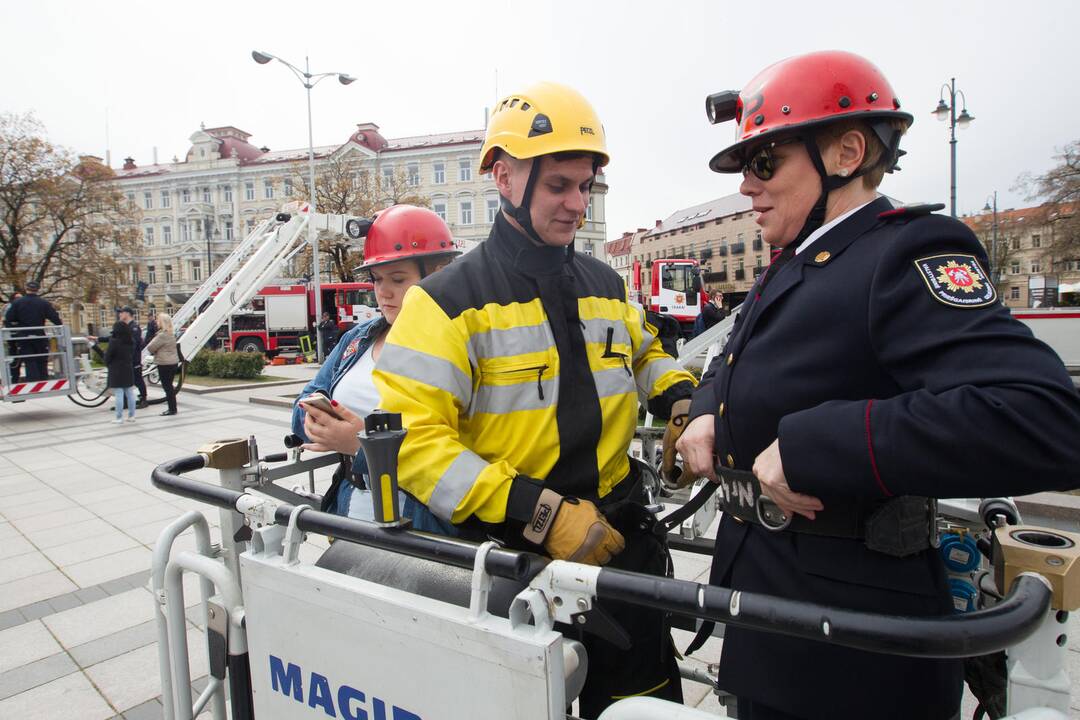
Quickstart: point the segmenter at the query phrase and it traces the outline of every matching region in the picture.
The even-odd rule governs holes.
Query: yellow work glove
[[[691,484],[695,478],[688,468],[676,466],[676,443],[689,423],[690,398],[674,401],[672,406],[670,419],[666,427],[662,442],[662,453],[661,478],[666,487],[673,489],[683,488]]]
[[[523,532],[524,537],[531,542],[542,545],[552,558],[592,565],[604,565],[625,548],[624,537],[611,526],[592,502],[573,497],[564,497],[546,488],[542,493],[534,511],[532,519]]]

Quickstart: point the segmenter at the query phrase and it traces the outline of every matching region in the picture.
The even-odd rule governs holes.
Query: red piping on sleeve
[[[874,401],[872,399],[867,401],[865,413],[865,431],[869,455],[871,466],[876,483],[886,497],[892,497],[893,495],[884,484],[878,470],[872,439],[871,424],[871,409]]]

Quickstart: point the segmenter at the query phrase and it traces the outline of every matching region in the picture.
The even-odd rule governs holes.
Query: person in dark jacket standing
[[[145,382],[143,378],[142,357],[144,342],[141,328],[135,319],[135,310],[129,306],[124,306],[119,313],[119,319],[130,327],[133,344],[133,358],[134,386],[138,391],[138,397],[137,408],[147,408],[147,392]]]
[[[322,317],[318,325],[317,329],[322,341],[324,352],[328,355],[334,348],[338,339],[338,328],[329,311],[323,310]]]
[[[132,359],[134,352],[134,342],[129,324],[119,319],[113,326],[109,337],[108,346],[103,356],[97,345],[92,346],[94,350],[107,366],[107,387],[113,390],[115,402],[115,416],[114,423],[119,424],[123,422],[123,410],[126,404],[128,411],[128,422],[135,422],[135,406],[134,367]]]
[[[11,304],[4,316],[5,327],[31,328],[44,326],[47,320],[56,325],[63,324],[53,305],[37,294],[40,288],[39,282],[29,280],[26,284],[26,294]],[[47,380],[49,342],[44,336],[44,330],[23,330],[15,333],[17,340],[17,351],[19,355],[24,356],[22,360],[26,371],[26,381]]]
[[[152,309],[149,313],[145,331],[143,338],[144,347],[149,346],[151,342],[159,330],[159,325],[156,314]]]
[[[1080,399],[1060,359],[1013,317],[997,298],[984,249],[970,230],[956,219],[930,214],[943,206],[895,208],[875,190],[899,156],[899,140],[912,121],[879,69],[857,55],[832,51],[789,58],[765,69],[740,92],[718,93],[709,97],[710,120],[739,122],[738,142],[712,158],[713,171],[744,174],[740,192],[750,197],[766,242],[776,250],[773,261],[751,290],[726,347],[708,369],[692,401],[689,424],[677,445],[690,470],[728,487],[751,488],[754,501],[726,495],[709,581],[735,589],[860,611],[910,616],[942,616],[954,610],[940,554],[933,547],[933,498],[1015,495],[1080,486]],[[962,688],[960,662],[892,656],[728,626],[719,671],[719,686],[737,695],[739,718],[915,718],[945,720],[958,714]],[[764,517],[755,513],[757,486],[781,511]],[[909,536],[856,518],[872,517],[915,529]]]
[[[709,329],[726,317],[726,313],[723,307],[723,298],[722,293],[718,290],[714,290],[710,292],[709,301],[704,304],[701,311],[701,315],[703,324],[703,330]]]

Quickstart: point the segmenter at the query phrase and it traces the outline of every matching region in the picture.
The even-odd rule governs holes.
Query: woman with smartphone
[[[373,508],[367,484],[367,465],[356,434],[363,429],[363,419],[379,406],[379,396],[372,379],[372,373],[388,332],[399,312],[407,290],[448,263],[459,254],[446,223],[431,210],[408,205],[396,205],[378,214],[367,234],[364,249],[364,263],[356,270],[370,273],[381,316],[355,327],[342,336],[316,376],[301,392],[293,408],[292,431],[305,441],[304,448],[319,452],[338,452],[342,459],[323,501],[322,510],[357,519],[374,519]],[[402,516],[410,518],[417,529],[453,534],[453,528],[440,521],[412,497],[403,493]]]

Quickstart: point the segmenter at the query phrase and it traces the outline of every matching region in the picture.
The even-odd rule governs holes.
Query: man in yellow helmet
[[[546,553],[554,558],[661,574],[667,571],[666,546],[651,530],[653,517],[643,508],[641,484],[626,454],[636,426],[639,397],[658,418],[685,417],[695,380],[663,351],[641,308],[628,302],[626,283],[607,265],[572,251],[575,235],[583,220],[597,170],[608,163],[604,130],[590,104],[574,90],[554,83],[541,83],[501,101],[491,115],[479,171],[492,174],[503,205],[488,239],[472,252],[410,290],[374,371],[384,409],[401,413],[408,432],[398,458],[400,485],[469,540],[493,537],[513,547]],[[680,683],[664,615],[612,603],[604,608],[632,635],[630,651],[586,634],[590,671],[581,699],[581,717],[592,718],[618,697],[647,694],[681,701]]]

